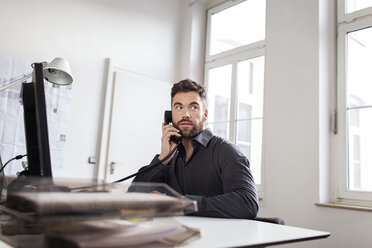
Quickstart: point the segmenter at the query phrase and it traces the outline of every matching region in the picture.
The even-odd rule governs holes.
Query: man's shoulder
[[[241,156],[245,157],[245,156],[241,151],[237,145],[226,139],[222,137],[215,135],[211,138],[211,142],[210,143],[214,146],[214,150],[219,153],[224,154],[230,154],[236,156]]]
[[[230,141],[222,137],[215,135],[211,138],[211,143],[215,146],[217,146],[221,148],[222,149],[238,149],[238,147]]]
[[[232,143],[228,140],[222,137],[216,135],[212,135],[214,136],[211,138],[211,142],[212,140],[214,144],[219,145],[232,145]]]
[[[214,151],[218,152],[222,152],[237,153],[240,155],[242,155],[238,146],[225,138],[219,136],[214,134],[209,128],[206,128],[197,138],[201,144],[202,144],[206,147],[212,148]]]

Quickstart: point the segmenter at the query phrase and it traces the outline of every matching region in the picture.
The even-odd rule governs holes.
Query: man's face
[[[189,92],[180,92],[175,95],[172,100],[172,115],[173,125],[180,130],[184,138],[191,139],[193,138],[203,130],[203,123],[207,120],[208,112],[205,107],[201,98],[197,92],[191,91]]]

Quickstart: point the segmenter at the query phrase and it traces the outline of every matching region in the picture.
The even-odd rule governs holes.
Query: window
[[[222,6],[216,9],[211,13],[210,18],[209,32],[210,42],[208,43],[209,47],[209,55],[213,55],[245,45],[264,40],[265,38],[265,1],[261,0],[246,0],[238,4],[226,6]]]
[[[372,0],[346,0],[345,3],[346,3],[345,10],[346,13],[349,13],[366,8],[372,6]]]
[[[207,126],[217,135],[225,138],[236,144],[249,159],[259,194],[261,190],[261,171],[263,104],[265,26],[266,4],[265,0],[247,0],[243,1],[232,1],[208,10],[208,31],[205,70],[208,99],[207,99],[209,114]]]
[[[338,132],[335,139],[334,163],[338,172],[335,187],[335,201],[341,203],[368,206],[372,206],[372,127],[372,99],[371,95],[372,89],[372,72],[370,68],[372,61],[372,1],[364,0],[339,0],[338,27],[338,65],[337,96]]]
[[[230,107],[231,87],[231,80],[232,68],[231,63],[227,65],[221,66],[216,68],[212,68],[208,71],[209,77],[209,81],[213,82],[208,89],[208,98],[207,100],[209,112],[208,122],[212,130],[218,135],[224,138],[228,138],[229,136]]]

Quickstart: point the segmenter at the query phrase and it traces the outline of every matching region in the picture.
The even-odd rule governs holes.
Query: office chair
[[[264,222],[276,224],[285,225],[285,223],[283,219],[279,217],[257,217],[252,220],[254,220]]]

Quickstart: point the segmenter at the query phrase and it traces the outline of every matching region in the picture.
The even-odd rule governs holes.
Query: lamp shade
[[[63,58],[55,58],[49,63],[45,66],[43,70],[44,78],[48,81],[55,84],[62,85],[68,85],[72,83],[73,79],[71,71],[70,66],[67,60]]]

